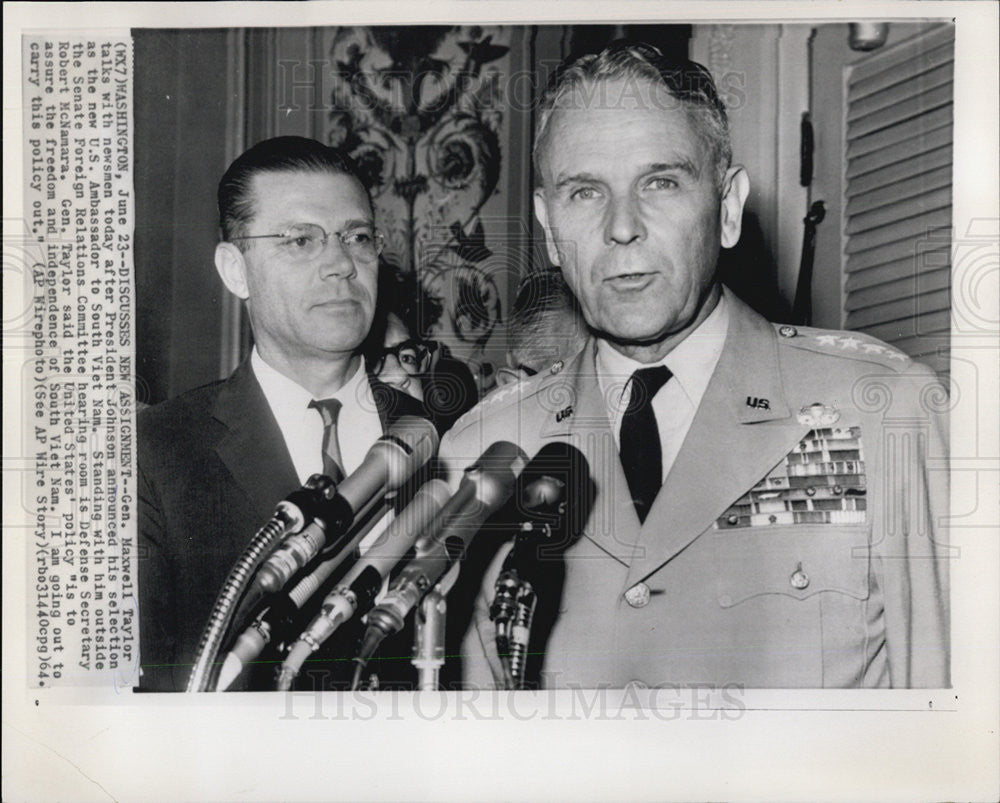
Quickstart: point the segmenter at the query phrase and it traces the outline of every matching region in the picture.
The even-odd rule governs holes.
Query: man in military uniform
[[[616,46],[597,56],[585,56],[562,73],[543,99],[535,137],[535,213],[545,231],[548,252],[577,298],[593,336],[578,355],[514,386],[500,389],[455,424],[440,451],[453,479],[492,442],[514,439],[530,457],[551,441],[566,441],[584,452],[598,492],[580,539],[566,550],[563,588],[538,588],[538,595],[559,595],[555,624],[532,643],[544,650],[540,680],[547,687],[698,683],[760,687],[940,687],[949,685],[947,553],[940,527],[946,516],[947,474],[942,414],[947,400],[933,373],[890,347],[861,334],[770,324],[717,282],[719,248],[737,244],[749,183],[744,168],[732,165],[726,113],[707,71],[692,62],[672,62],[648,46]],[[503,551],[487,571],[463,647],[464,679],[468,685],[498,685],[503,677],[488,611]]]

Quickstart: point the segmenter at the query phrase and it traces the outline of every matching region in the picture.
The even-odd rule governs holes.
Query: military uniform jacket
[[[540,681],[546,687],[622,687],[634,681],[650,685],[702,683],[758,687],[946,687],[949,683],[947,552],[942,531],[949,496],[944,421],[948,398],[933,372],[894,349],[861,334],[770,324],[726,290],[731,315],[724,349],[680,451],[642,526],[635,514],[595,372],[595,342],[566,364],[494,393],[455,424],[442,443],[441,456],[453,480],[495,440],[515,440],[530,457],[552,440],[565,440],[585,453],[598,492],[579,540],[566,550],[563,588],[538,589],[539,596],[558,595],[551,632],[532,636],[543,651]],[[503,550],[487,569],[462,648],[465,684],[491,687],[501,677],[488,610]]]

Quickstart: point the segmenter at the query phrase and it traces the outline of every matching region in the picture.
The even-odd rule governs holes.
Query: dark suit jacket
[[[228,379],[196,389],[145,410],[138,416],[140,653],[143,673],[139,688],[153,691],[184,690],[196,654],[199,640],[216,596],[233,564],[259,527],[270,518],[276,504],[300,484],[279,427],[248,362],[244,362]],[[375,380],[370,380],[384,428],[403,415],[427,416],[420,402]],[[250,686],[267,687],[259,679]]]

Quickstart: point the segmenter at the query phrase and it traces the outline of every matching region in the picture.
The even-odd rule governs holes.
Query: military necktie
[[[317,400],[310,401],[309,407],[317,409],[320,413],[324,427],[322,449],[323,473],[332,479],[335,483],[339,483],[344,479],[343,462],[338,443],[337,434],[337,420],[342,405],[340,401],[336,399]]]
[[[652,399],[672,375],[666,366],[661,365],[637,370],[631,377],[631,397],[622,420],[620,435],[620,457],[634,505],[640,522],[644,521],[662,483],[662,458],[660,437],[652,405]]]

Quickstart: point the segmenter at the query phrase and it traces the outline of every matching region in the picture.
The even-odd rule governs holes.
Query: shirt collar
[[[255,347],[252,352],[251,363],[255,375],[268,402],[279,421],[289,415],[301,415],[314,398],[309,391],[265,362]],[[348,401],[359,401],[363,392],[370,395],[365,369],[364,360],[359,360],[358,368],[339,390],[327,398],[337,399],[346,407]]]
[[[300,415],[312,399],[312,394],[293,380],[281,373],[264,361],[255,346],[251,355],[251,365],[255,376],[276,418],[280,422],[291,416]]]
[[[597,340],[596,367],[603,394],[609,405],[617,407],[622,401],[628,385],[628,380],[636,370],[657,365],[667,365],[677,383],[695,408],[699,405],[722,352],[728,328],[730,313],[724,293],[713,310],[706,319],[669,353],[656,363],[644,364],[623,355],[602,339]]]

